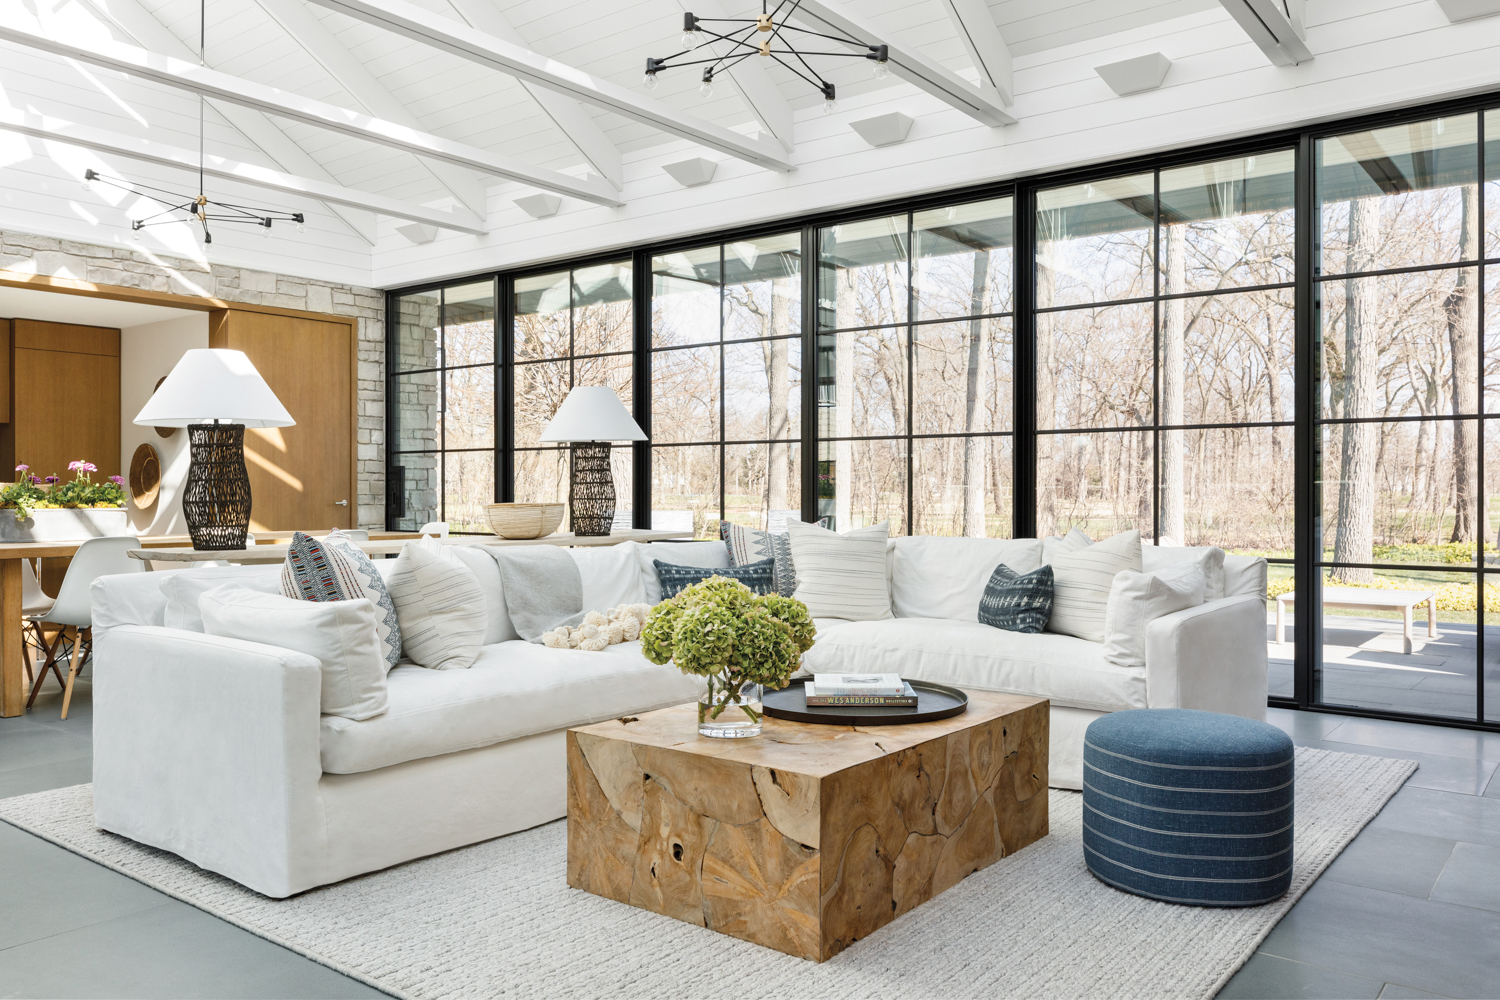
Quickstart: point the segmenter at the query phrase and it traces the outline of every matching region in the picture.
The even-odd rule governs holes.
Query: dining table
[[[22,628],[22,561],[73,557],[86,538],[71,541],[0,542],[0,718],[22,715],[25,701],[25,649]],[[129,556],[146,562],[146,568],[190,568],[192,563],[272,564],[284,561],[294,531],[257,531],[255,546],[229,550],[198,550],[191,547],[188,534],[141,536],[141,548],[128,550]],[[571,533],[558,533],[535,539],[506,539],[491,535],[465,535],[439,539],[440,544],[500,546],[540,544],[575,547],[611,545],[629,541],[646,542],[691,539],[691,530],[617,530],[606,536],[582,536]],[[397,555],[406,542],[421,537],[417,532],[369,531],[369,540],[355,543],[373,558]],[[309,532],[316,538],[326,531]]]

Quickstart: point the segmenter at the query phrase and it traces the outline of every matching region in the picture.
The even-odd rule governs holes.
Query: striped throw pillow
[[[798,521],[788,520],[791,551],[796,569],[797,586],[793,596],[804,603],[813,618],[834,618],[858,621],[892,618],[886,556],[889,528],[888,521],[842,534]]]
[[[978,621],[1005,630],[1027,633],[1041,633],[1049,622],[1053,598],[1053,573],[1051,567],[1045,565],[1023,576],[1002,562],[994,570],[981,598],[978,610]]]
[[[1053,602],[1048,630],[1102,643],[1106,638],[1106,613],[1115,575],[1123,571],[1142,572],[1139,530],[1130,530],[1098,543],[1053,559],[1050,564],[1053,572]]]
[[[726,545],[731,566],[747,566],[768,558],[774,561],[776,593],[785,597],[792,597],[796,587],[795,567],[787,533],[760,530],[721,520],[720,535]],[[815,522],[821,527],[826,527],[827,517]]]

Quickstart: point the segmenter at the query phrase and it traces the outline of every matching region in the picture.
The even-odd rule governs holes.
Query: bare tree
[[[1474,286],[1477,275],[1471,267],[1457,270],[1454,288],[1443,304],[1452,352],[1453,374],[1452,408],[1455,416],[1466,417],[1479,412],[1478,385],[1478,294]],[[1461,419],[1454,422],[1454,448],[1456,511],[1450,542],[1471,542],[1488,538],[1491,532],[1488,508],[1478,468],[1478,428],[1475,421]],[[1468,184],[1461,186],[1460,260],[1478,259],[1481,230],[1477,185]]]
[[[970,436],[963,443],[963,533],[970,538],[987,536],[984,463],[987,440]],[[988,321],[975,318],[969,322],[969,343],[964,422],[964,431],[969,434],[988,429],[984,421],[984,399],[987,394],[988,350],[986,335]],[[988,278],[991,252],[987,250],[973,254],[973,275],[970,315],[988,313],[987,300]]]
[[[1380,426],[1372,422],[1355,422],[1343,424],[1343,442],[1334,551],[1334,562],[1369,563],[1373,558],[1375,495]],[[1375,417],[1374,405],[1378,386],[1379,363],[1377,286],[1370,280],[1350,279],[1346,283],[1342,416],[1352,419]],[[1374,196],[1349,200],[1349,242],[1347,272],[1358,273],[1372,270],[1380,234],[1380,200]],[[1371,583],[1374,574],[1369,568],[1341,567],[1332,571],[1335,579],[1353,583]]]
[[[1185,400],[1184,388],[1186,299],[1174,298],[1164,302],[1161,335],[1160,388],[1160,423],[1174,427],[1184,422]],[[1160,533],[1180,544],[1186,542],[1184,465],[1184,436],[1182,430],[1168,429],[1160,434],[1161,504]],[[1164,285],[1167,295],[1186,291],[1186,224],[1167,225],[1165,235]]]

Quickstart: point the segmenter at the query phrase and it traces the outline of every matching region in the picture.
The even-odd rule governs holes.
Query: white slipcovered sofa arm
[[[315,884],[324,862],[326,836],[318,803],[320,694],[320,661],[307,654],[263,644],[162,627],[127,625],[104,630],[95,642],[94,721],[94,802],[97,826],[174,853],[270,896],[282,897]]]
[[[1147,703],[1152,708],[1191,708],[1265,720],[1267,704],[1267,649],[1265,602],[1259,595],[1247,594],[1214,601],[1159,618],[1148,624],[1146,641]]]

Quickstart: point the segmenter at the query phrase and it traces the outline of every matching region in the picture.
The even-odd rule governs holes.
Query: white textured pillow
[[[377,633],[376,605],[364,598],[333,601],[305,601],[274,594],[255,592],[233,583],[204,592],[199,601],[205,633],[270,644],[308,654],[320,660],[322,674],[321,713],[357,720],[367,719],[387,711],[386,666],[382,642]]]
[[[637,550],[640,546],[635,542],[624,542],[615,545],[570,548],[566,550],[578,566],[582,587],[582,606],[585,611],[595,610],[604,611],[617,605],[644,603],[647,597]],[[654,566],[651,575],[655,579]]]
[[[788,519],[788,532],[797,581],[794,597],[805,604],[813,618],[834,618],[858,621],[892,618],[886,556],[889,521],[841,534],[814,525]]]
[[[1202,571],[1205,581],[1204,602],[1222,599],[1225,595],[1224,550],[1211,546],[1187,547],[1154,545],[1142,542],[1142,564],[1144,572],[1150,573],[1170,567],[1187,565],[1196,567]]]
[[[1048,630],[1102,643],[1106,637],[1106,612],[1115,575],[1123,571],[1141,572],[1142,567],[1139,531],[1132,529],[1108,539],[1051,560],[1054,580],[1052,612]]]
[[[166,627],[203,633],[205,629],[199,606],[199,597],[208,591],[230,584],[236,584],[256,593],[281,594],[281,567],[207,567],[165,574],[167,578],[162,584],[161,591],[167,599],[163,622]]]
[[[1145,667],[1146,629],[1154,619],[1203,604],[1206,584],[1205,575],[1198,564],[1185,563],[1147,572],[1122,571],[1115,576],[1108,599],[1104,656],[1110,662],[1127,667]]]
[[[1077,527],[1072,527],[1065,536],[1051,536],[1041,539],[1042,545],[1042,564],[1050,564],[1054,559],[1073,552],[1078,551],[1093,544],[1092,539]]]
[[[486,628],[486,611],[484,595],[474,572],[435,538],[404,543],[387,585],[400,623],[404,653],[416,664],[432,669],[466,669],[472,666],[480,651]]]

